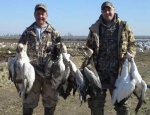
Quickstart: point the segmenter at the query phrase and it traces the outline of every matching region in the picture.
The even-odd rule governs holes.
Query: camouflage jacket
[[[42,70],[43,68],[44,70],[44,66],[47,60],[47,55],[46,50],[48,46],[54,43],[60,42],[60,36],[58,32],[48,23],[47,22],[47,27],[45,31],[44,30],[41,36],[41,39],[39,40],[38,41],[37,36],[35,32],[34,27],[35,22],[25,30],[22,35],[19,41],[19,43],[21,43],[26,44],[28,41],[27,49],[27,53],[30,59],[32,64]]]
[[[121,68],[123,60],[123,58],[127,51],[132,54],[133,58],[134,57],[136,53],[135,40],[134,36],[129,26],[126,22],[123,21],[118,18],[117,20],[119,25],[118,32],[118,52],[119,68]],[[99,52],[99,45],[101,41],[99,40],[100,38],[98,37],[100,37],[99,33],[99,29],[102,23],[102,19],[101,18],[95,22],[89,29],[90,29],[89,35],[88,36],[86,45],[90,48],[93,49],[94,53],[93,54],[93,59],[96,66],[97,63],[97,56]]]

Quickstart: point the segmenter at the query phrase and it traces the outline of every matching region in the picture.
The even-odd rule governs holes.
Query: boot
[[[129,97],[125,99],[124,99],[120,102],[118,103],[117,101],[115,104],[115,109],[117,113],[117,115],[130,115],[129,105],[127,101]]]
[[[91,115],[104,115],[104,109],[102,108],[91,108]]]
[[[46,106],[44,109],[44,115],[54,115],[55,107],[47,108]]]
[[[88,106],[91,110],[91,115],[104,115],[104,107],[105,99],[100,100],[102,99],[100,98],[101,99],[98,98],[94,99],[96,98],[92,99],[94,98],[88,98]]]
[[[124,106],[120,106],[122,107],[115,107],[115,109],[117,113],[117,115],[130,115],[130,113],[129,109]]]
[[[117,111],[117,115],[130,115],[130,111],[126,111],[122,112],[123,111]]]
[[[23,115],[32,115],[33,113],[33,108],[27,108],[23,107]]]

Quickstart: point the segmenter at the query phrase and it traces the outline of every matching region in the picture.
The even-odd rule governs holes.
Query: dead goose
[[[52,67],[50,68],[51,70],[52,78],[51,80],[52,86],[54,89],[58,89],[59,87],[60,84],[63,88],[63,93],[65,93],[67,89],[67,80],[69,76],[70,72],[70,66],[69,61],[70,61],[69,57],[70,59],[70,54],[67,53],[67,51],[66,46],[62,43],[58,43],[52,46],[54,47],[50,49],[52,49],[51,54],[51,59],[53,62]]]
[[[32,87],[35,80],[35,72],[33,67],[30,63],[29,57],[27,55],[26,51],[27,47],[26,49],[27,46],[20,43],[19,45],[18,43],[18,48],[20,52],[18,54],[15,58],[17,58],[15,62],[14,63],[14,80],[15,86],[16,86],[19,93],[23,100],[24,99],[26,98],[26,93],[27,95],[30,91]]]
[[[97,88],[102,89],[101,83],[99,77],[99,76],[95,68],[95,63],[94,65],[92,54],[93,54],[93,50],[85,46],[86,47],[82,46],[82,48],[84,52],[87,57],[87,60],[86,58],[87,61],[85,61],[83,70],[85,75],[85,76],[90,84],[94,87],[99,87]]]
[[[62,44],[62,46],[63,47],[60,47],[61,44],[56,44],[59,45],[59,46],[57,46],[52,49],[56,51],[53,51],[54,54],[52,55],[57,55],[54,57],[59,57],[59,61],[58,59],[57,61],[53,63],[52,68],[53,68],[52,71],[52,80],[51,80],[53,88],[58,89],[60,95],[63,96],[64,99],[66,99],[68,95],[69,95],[71,90],[74,89],[75,91],[76,87],[75,89],[75,84],[76,84],[79,90],[80,95],[81,99],[81,102],[83,97],[84,99],[84,94],[83,92],[87,91],[85,90],[85,86],[82,74],[81,73],[77,68],[75,64],[70,60],[70,54],[67,53],[67,48],[66,50],[65,45]],[[63,50],[58,50],[58,49],[62,49]]]
[[[135,79],[131,78],[130,74],[128,73],[130,72],[129,69],[129,63],[128,59],[125,59],[125,61],[122,68],[121,74],[116,81],[115,86],[116,88],[114,89],[111,102],[113,103],[111,104],[115,104],[117,100],[118,103],[125,99],[129,99],[128,98],[133,92],[135,88]]]
[[[132,78],[134,78],[136,82],[136,84],[134,92],[135,95],[139,101],[137,106],[136,107],[135,112],[137,113],[140,108],[142,105],[142,103],[144,100],[147,88],[147,84],[145,82],[142,78],[138,71],[138,70],[133,58],[131,58],[131,70],[130,71]]]
[[[68,66],[70,69],[70,75],[66,77],[64,78],[66,78],[66,82],[68,82],[67,78],[68,79],[72,82],[74,81],[77,86],[76,88],[73,86],[71,86],[75,88],[74,90],[74,94],[77,88],[78,89],[80,97],[81,102],[82,104],[83,99],[85,102],[86,95],[85,91],[86,93],[86,87],[84,79],[82,73],[80,71],[73,62],[74,61],[70,60],[70,54],[69,54],[66,52],[61,54],[63,54],[63,56],[65,65],[69,65]],[[67,84],[66,85],[67,87]]]
[[[82,104],[83,99],[85,103],[86,99],[86,84],[83,76],[81,72],[71,60],[70,59],[70,64],[71,72],[75,78],[75,81],[77,85],[77,88],[79,92],[81,103]]]
[[[82,48],[86,56],[89,58],[92,56],[93,52],[94,51],[86,46],[82,46]]]
[[[65,66],[63,62],[63,58],[62,54],[60,54],[59,59],[60,60],[58,60],[54,62],[53,61],[52,70],[52,77],[51,81],[52,85],[52,88],[57,89],[60,84],[61,84],[64,77],[65,71]]]
[[[58,42],[60,43],[50,45],[47,49],[46,52],[49,53],[48,58],[47,56],[48,60],[45,67],[45,75],[48,79],[49,77],[52,84],[52,88],[55,89],[60,89],[59,86],[60,85],[64,83],[69,75],[68,74],[70,70],[69,69],[64,63],[64,56],[66,56],[65,58],[69,59],[68,58],[69,55],[65,55],[65,51],[64,47],[61,46],[65,46],[61,44],[63,43]],[[64,88],[64,93],[66,89],[65,86],[65,85],[63,86]],[[62,49],[64,49],[64,53],[63,55]]]
[[[17,61],[18,57],[19,56],[14,56],[16,57],[8,57],[8,66],[9,74],[9,78],[8,79],[12,81],[13,83],[14,81],[15,74],[14,76],[15,73],[14,68],[14,63]]]
[[[62,86],[65,94],[68,86],[68,81],[67,81],[69,77],[70,73],[70,64],[69,63],[70,59],[68,58],[70,58],[70,54],[69,54],[65,52],[66,53],[62,53],[63,57],[63,62],[65,66],[64,76],[63,77],[62,82]]]

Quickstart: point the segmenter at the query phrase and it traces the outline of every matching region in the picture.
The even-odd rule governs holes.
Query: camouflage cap
[[[35,7],[35,11],[40,8],[44,9],[47,13],[47,9],[46,5],[42,4],[37,4]]]
[[[101,6],[101,10],[103,10],[103,8],[107,6],[111,8],[114,8],[113,4],[111,2],[108,1],[104,2]]]

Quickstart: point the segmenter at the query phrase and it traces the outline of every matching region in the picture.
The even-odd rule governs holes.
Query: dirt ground
[[[21,115],[22,113],[22,104],[21,99],[18,94],[13,83],[9,80],[8,79],[7,62],[0,64],[0,115]],[[55,115],[90,115],[90,110],[88,107],[87,103],[84,103],[80,106],[79,96],[77,92],[75,96],[71,95],[65,101],[61,96],[58,103],[58,104],[56,108]],[[140,73],[143,77],[147,84],[150,84],[150,57],[150,51],[147,51],[143,53],[137,53],[135,60],[138,67],[138,69]],[[147,94],[145,98],[146,104],[143,104],[141,108],[138,113],[138,115],[150,115],[150,89],[148,89],[147,92]],[[113,105],[111,105],[110,101],[110,97],[109,93],[108,93],[105,106],[105,115],[115,115],[115,113]],[[71,60],[74,62],[79,68],[84,59],[84,56],[79,52],[76,56],[72,54]],[[133,94],[132,96],[129,100],[130,110],[131,110],[131,114],[134,115],[134,110],[138,102],[138,101]],[[44,110],[42,104],[40,99],[40,101],[38,107],[34,109],[34,114],[32,115],[44,115]]]

